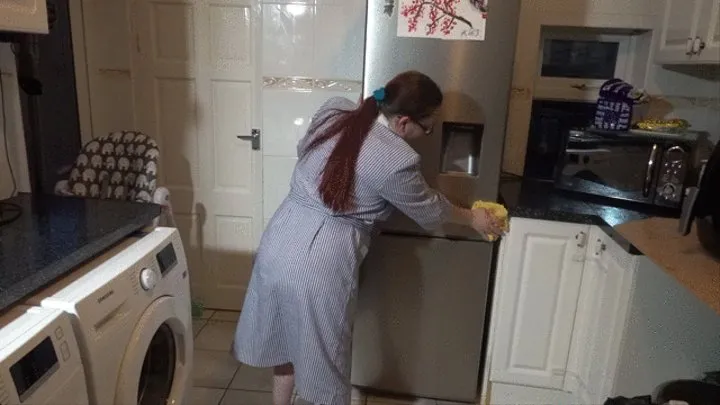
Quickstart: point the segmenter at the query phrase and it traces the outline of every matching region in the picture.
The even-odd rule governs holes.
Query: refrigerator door
[[[357,312],[354,327],[352,365],[352,381],[353,385],[402,394],[453,401],[475,402],[476,398],[483,345],[492,245],[485,243],[425,237],[412,237],[384,234],[376,237],[361,270]]]
[[[484,41],[467,41],[397,37],[398,14],[401,10],[401,2],[396,1],[392,15],[385,13],[387,0],[368,0],[364,71],[364,94],[369,95],[399,73],[409,70],[416,70],[428,75],[440,85],[445,96],[435,133],[411,144],[422,156],[424,175],[431,186],[436,187],[458,205],[468,206],[476,199],[496,200],[497,193],[513,64],[520,0],[497,0],[489,2],[489,11]],[[398,231],[425,234],[417,225],[397,213],[383,228]],[[447,227],[435,236],[451,235],[459,237],[478,238],[471,230],[463,227]]]

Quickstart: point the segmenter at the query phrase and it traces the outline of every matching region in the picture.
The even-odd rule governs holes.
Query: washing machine
[[[177,229],[157,228],[151,231],[129,238],[29,300],[29,304],[62,310],[70,314],[83,358],[86,373],[90,403],[94,405],[134,405],[181,404],[192,383],[193,341],[189,277],[185,253]]]
[[[55,405],[59,404],[76,405],[89,405],[86,378],[78,346],[68,314],[58,310],[18,305],[0,316],[0,405]]]

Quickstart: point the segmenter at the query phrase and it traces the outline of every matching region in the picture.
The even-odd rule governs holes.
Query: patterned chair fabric
[[[140,132],[126,131],[120,131],[92,140],[85,145],[77,158],[71,171],[68,183],[68,189],[73,195],[83,197],[115,199],[149,203],[153,201],[153,195],[156,190],[159,149],[155,140]]]

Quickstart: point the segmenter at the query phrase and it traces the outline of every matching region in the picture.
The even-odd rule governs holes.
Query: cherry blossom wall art
[[[420,37],[453,40],[475,40],[480,41],[485,39],[485,31],[488,7],[488,0],[399,0],[397,35],[403,37]]]

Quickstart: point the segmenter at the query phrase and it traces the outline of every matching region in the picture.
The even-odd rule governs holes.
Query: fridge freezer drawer
[[[401,394],[456,401],[475,402],[482,351],[493,245],[479,242],[381,234],[374,239],[361,270],[357,314],[354,327],[352,381],[354,385]]]

